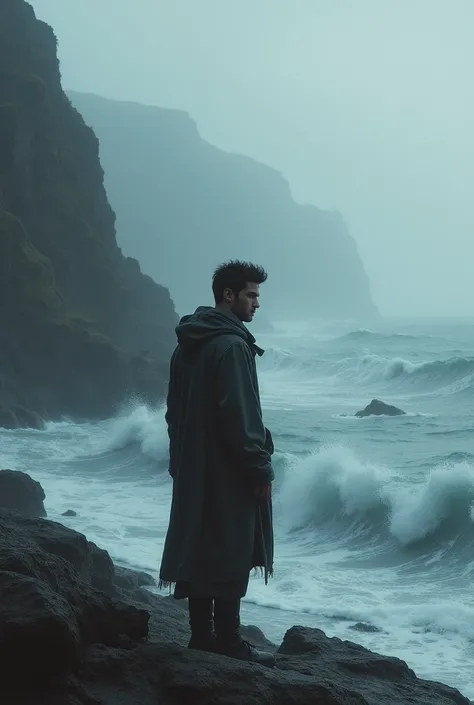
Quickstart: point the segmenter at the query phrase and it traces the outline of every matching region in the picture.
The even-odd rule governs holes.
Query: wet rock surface
[[[0,509],[5,509],[19,512],[21,514],[28,517],[46,517],[46,511],[44,505],[45,494],[41,485],[24,472],[6,469],[0,471]]]
[[[360,418],[374,415],[381,416],[379,415],[388,416],[394,416],[407,415],[404,411],[395,406],[387,404],[384,402],[377,399],[373,399],[367,407],[360,411],[356,412],[355,416]]]

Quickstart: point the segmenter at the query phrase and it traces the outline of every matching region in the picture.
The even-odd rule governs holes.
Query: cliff
[[[115,216],[106,198],[96,136],[62,91],[54,30],[36,18],[32,7],[22,0],[2,0],[0,7],[0,340],[0,424],[15,426],[35,422],[31,410],[49,419],[65,414],[82,418],[109,415],[130,393],[156,400],[163,394],[168,357],[174,344],[174,327],[177,317],[168,291],[141,273],[137,260],[125,257],[116,243]]]
[[[238,257],[259,261],[268,269],[269,278],[262,293],[265,310],[272,318],[368,318],[378,314],[371,297],[369,283],[354,241],[339,213],[324,211],[310,205],[299,205],[293,200],[288,184],[279,173],[251,159],[219,150],[202,139],[193,121],[183,112],[106,99],[93,95],[70,92],[69,97],[98,135],[107,191],[117,214],[117,233],[121,246],[140,261],[145,271],[168,286],[181,314],[197,305],[210,302],[210,279],[214,266],[224,259]]]

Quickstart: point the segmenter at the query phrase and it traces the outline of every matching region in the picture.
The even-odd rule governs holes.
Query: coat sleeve
[[[175,475],[174,466],[174,435],[176,427],[177,417],[177,396],[178,392],[176,382],[176,377],[174,367],[174,362],[176,355],[176,350],[171,359],[170,364],[166,411],[165,416],[169,440],[169,473],[174,480]]]
[[[256,485],[268,484],[273,481],[274,477],[268,445],[268,433],[263,423],[258,389],[255,383],[254,360],[247,344],[238,342],[231,345],[225,352],[220,362],[217,375],[217,402],[220,433],[238,467],[247,475],[251,484]]]

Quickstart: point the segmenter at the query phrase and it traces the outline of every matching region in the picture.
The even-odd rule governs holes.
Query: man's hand
[[[255,488],[255,497],[259,500],[263,500],[270,501],[272,494],[272,485],[267,483],[266,485],[262,485]]]

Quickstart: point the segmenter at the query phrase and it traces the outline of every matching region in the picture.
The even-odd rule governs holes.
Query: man
[[[244,324],[251,322],[259,305],[259,288],[268,276],[261,267],[245,262],[231,261],[218,267],[214,273],[212,286],[216,307],[199,307],[194,314],[183,317],[176,329],[178,345],[171,359],[166,418],[170,443],[170,473],[173,479],[173,492],[169,526],[165,543],[160,573],[160,586],[174,586],[175,599],[188,598],[191,635],[189,647],[223,654],[235,658],[274,666],[274,656],[258,651],[240,636],[240,600],[246,594],[250,571],[255,567],[263,570],[266,582],[273,569],[273,533],[271,487],[274,476],[271,459],[274,450],[271,435],[263,423],[254,355],[263,353]]]

